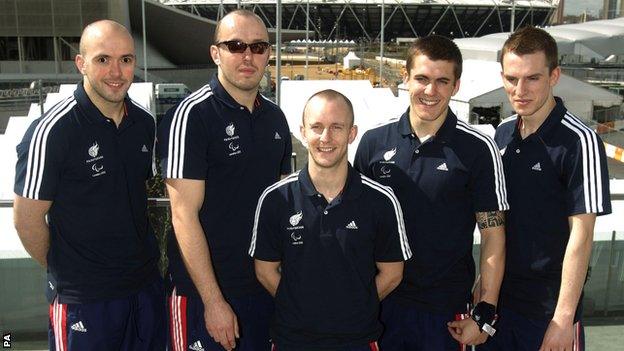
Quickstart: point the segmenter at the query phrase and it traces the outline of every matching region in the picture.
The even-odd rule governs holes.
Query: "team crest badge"
[[[232,121],[226,128],[225,130],[226,134],[230,137],[234,135],[235,131],[235,127]]]
[[[97,140],[88,150],[88,154],[93,158],[97,157],[97,156],[99,152],[99,146],[97,142]]]
[[[384,153],[383,157],[385,161],[388,161],[394,157],[397,151],[395,146],[395,148],[392,149]]]
[[[302,211],[299,211],[299,212],[290,217],[289,222],[293,227],[298,225],[300,222],[303,216]]]

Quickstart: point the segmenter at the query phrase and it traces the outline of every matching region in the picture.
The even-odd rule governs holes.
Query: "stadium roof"
[[[440,5],[465,5],[470,6],[493,5],[511,7],[513,2],[509,0],[413,0],[385,0],[386,5],[396,4],[409,5],[413,4]],[[237,5],[239,1],[235,0],[160,0],[160,2],[166,5],[204,5],[208,4],[215,5]],[[347,3],[354,4],[382,4],[383,0],[309,0],[310,5],[319,4],[326,4],[330,3],[343,4]],[[556,7],[560,1],[557,0],[553,1],[543,0],[524,1],[520,0],[515,2],[517,7]],[[276,5],[276,0],[240,0],[241,5],[268,4]],[[308,0],[281,0],[282,5],[291,4],[306,4]]]
[[[177,65],[196,65],[213,64],[209,51],[209,47],[213,40],[214,30],[216,26],[216,21],[168,6],[163,5],[153,0],[146,0],[145,4],[147,41],[168,60]],[[135,33],[140,35],[142,26],[141,5],[141,0],[129,0],[130,23]],[[305,38],[305,31],[282,29],[282,42]],[[269,29],[269,39],[271,43],[275,41],[274,29]]]
[[[416,37],[434,33],[454,38],[469,37],[508,30],[511,22],[512,4],[511,0],[387,0],[384,4],[384,41],[401,37]],[[352,39],[364,42],[374,42],[380,39],[382,0],[309,0],[310,18],[309,27],[315,34],[315,39]],[[229,11],[237,8],[237,0],[165,0],[164,4],[215,20]],[[559,2],[541,1],[515,1],[515,20],[516,26],[528,25],[545,25]],[[306,29],[306,6],[308,2],[304,0],[285,0],[281,2],[282,27],[290,29]],[[255,11],[270,27],[276,23],[276,0],[271,0],[240,1],[242,7]]]

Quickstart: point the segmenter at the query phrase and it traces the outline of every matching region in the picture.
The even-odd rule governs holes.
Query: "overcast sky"
[[[590,14],[594,16],[599,16],[599,10],[602,9],[603,4],[603,0],[566,0],[565,3],[564,15],[577,15],[581,14],[585,9]]]

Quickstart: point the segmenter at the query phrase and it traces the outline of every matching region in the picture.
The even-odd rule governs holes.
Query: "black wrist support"
[[[471,318],[476,322],[480,329],[484,331],[492,337],[496,331],[493,327],[497,319],[496,310],[495,306],[484,301],[481,301],[475,305],[471,312]]]

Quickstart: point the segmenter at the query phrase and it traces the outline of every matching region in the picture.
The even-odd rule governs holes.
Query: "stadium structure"
[[[19,1],[0,1],[0,87],[10,87],[9,82],[29,82],[36,79],[42,79],[47,82],[75,82],[78,77],[72,60],[78,51],[78,43],[82,30],[87,24],[100,19],[113,19],[127,26],[132,32],[137,50],[137,61],[139,68],[143,69],[143,32],[145,32],[148,62],[148,68],[163,68],[174,69],[180,67],[196,65],[213,65],[209,52],[216,21],[164,5],[154,0],[21,0]],[[284,41],[305,37],[305,33],[301,31],[284,29],[281,36]],[[271,41],[275,38],[274,29],[270,28]]]
[[[130,27],[137,42],[137,47],[142,46],[143,18],[145,22],[148,68],[171,68],[193,65],[212,65],[207,49],[217,20],[227,12],[240,6],[254,11],[265,21],[271,33],[275,33],[277,8],[276,0],[35,0],[0,1],[0,82],[22,81],[27,82],[42,78],[47,81],[76,81],[76,72],[72,61],[77,49],[80,34],[85,25],[97,19],[112,18]],[[322,40],[347,39],[362,43],[379,41],[383,7],[384,13],[384,42],[401,38],[412,38],[434,33],[456,38],[481,36],[492,33],[509,31],[513,21],[515,27],[527,25],[547,25],[557,8],[558,0],[327,0],[283,0],[280,5],[283,42],[305,38],[306,22],[311,39]],[[137,50],[139,67],[143,65],[141,50]]]
[[[510,31],[511,26],[519,27],[525,25],[546,26],[556,11],[560,0],[514,1],[510,0],[324,0],[281,0],[282,27],[286,29],[306,30],[306,18],[309,18],[308,27],[314,34],[316,40],[332,40],[343,39],[374,42],[379,40],[382,20],[382,4],[384,11],[384,41],[405,37],[412,38],[435,33],[452,38],[474,37],[493,33]],[[159,0],[165,5],[175,7],[206,18],[217,20],[227,12],[240,6],[255,11],[271,28],[276,24],[276,0]],[[309,16],[305,15],[309,8]]]

